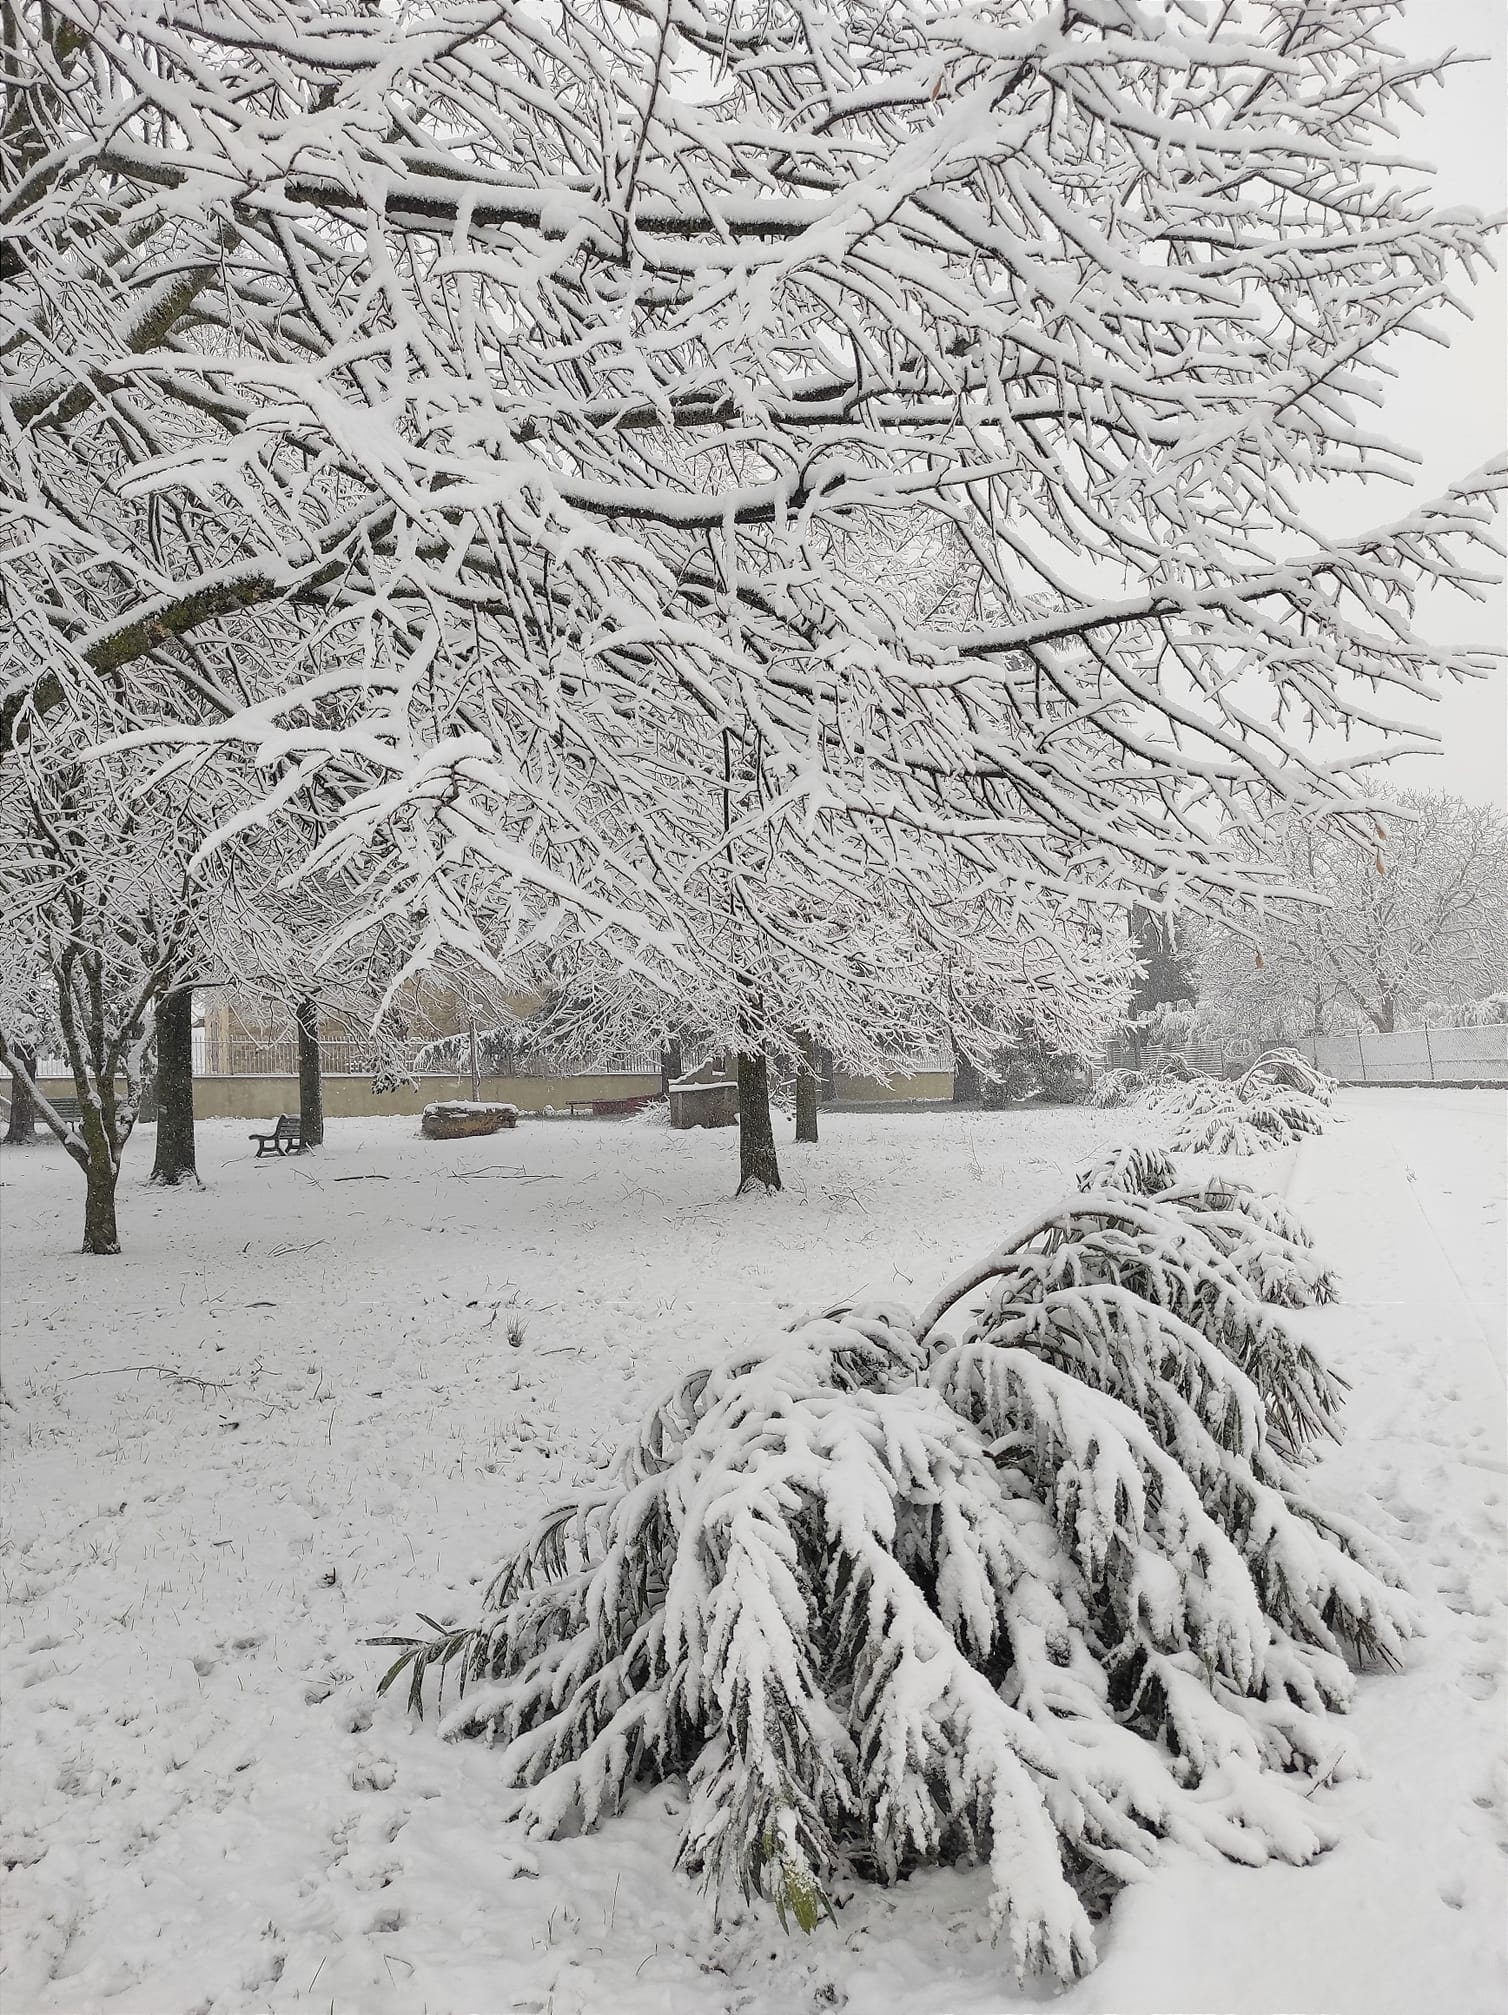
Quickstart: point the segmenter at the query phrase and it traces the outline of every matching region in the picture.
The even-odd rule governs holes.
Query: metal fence
[[[1216,1077],[1240,1076],[1260,1052],[1249,1043],[1162,1045],[1142,1048],[1124,1040],[1116,1040],[1106,1045],[1103,1069],[1131,1068],[1154,1073],[1166,1062],[1176,1057],[1196,1072]]]
[[[1344,1083],[1385,1085],[1389,1083],[1508,1084],[1508,1023],[1472,1027],[1426,1028],[1382,1034],[1374,1032],[1304,1039],[1296,1046],[1320,1068]]]
[[[1411,1029],[1384,1035],[1375,1032],[1303,1038],[1291,1044],[1326,1073],[1347,1084],[1508,1084],[1508,1024],[1478,1026]],[[1133,1067],[1154,1073],[1167,1058],[1177,1055],[1193,1070],[1217,1077],[1240,1076],[1261,1051],[1250,1043],[1195,1044],[1139,1050],[1122,1040],[1107,1046],[1104,1068]]]

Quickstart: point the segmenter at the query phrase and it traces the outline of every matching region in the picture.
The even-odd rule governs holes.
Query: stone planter
[[[668,1091],[671,1125],[678,1130],[729,1127],[738,1124],[739,1109],[737,1080],[727,1075],[721,1063],[715,1060],[688,1076],[671,1084]]]
[[[520,1108],[508,1103],[477,1103],[457,1100],[435,1102],[425,1107],[421,1119],[421,1132],[426,1138],[439,1139],[464,1138],[491,1134],[516,1127]]]

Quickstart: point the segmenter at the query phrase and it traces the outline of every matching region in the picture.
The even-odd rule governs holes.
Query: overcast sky
[[[1423,453],[1419,490],[1432,493],[1503,451],[1508,439],[1508,267],[1500,250],[1499,269],[1474,290],[1472,323],[1454,321],[1449,352],[1416,340],[1396,350],[1400,379],[1388,405],[1387,432]],[[1508,8],[1503,0],[1412,0],[1399,38],[1410,51],[1435,53],[1450,47],[1483,52],[1489,60],[1457,69],[1426,99],[1426,117],[1411,123],[1401,136],[1409,152],[1439,169],[1437,190],[1442,203],[1470,203],[1489,213],[1508,207],[1508,59]],[[1444,737],[1444,753],[1436,758],[1405,759],[1396,766],[1397,780],[1408,787],[1450,789],[1474,798],[1508,802],[1508,679],[1501,667],[1489,682],[1453,689],[1438,705],[1417,710]],[[1433,596],[1420,625],[1430,637],[1502,647],[1508,643],[1508,604],[1500,587],[1484,608],[1454,593]],[[1398,514],[1386,488],[1372,491],[1379,520]]]

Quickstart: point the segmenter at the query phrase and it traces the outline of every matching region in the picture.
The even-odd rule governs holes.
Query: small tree
[[[30,738],[22,759],[9,764],[0,845],[0,902],[27,964],[48,978],[61,1042],[80,1106],[78,1122],[66,1122],[40,1088],[26,1059],[24,1037],[0,1023],[0,1061],[33,1098],[42,1120],[83,1170],[86,1186],[83,1251],[108,1255],[120,1251],[115,1198],[122,1157],[138,1115],[143,1065],[153,1038],[152,1008],[184,988],[198,956],[203,895],[189,865],[198,834],[177,793],[166,789],[143,798],[117,764],[72,760],[80,723],[54,716]]]

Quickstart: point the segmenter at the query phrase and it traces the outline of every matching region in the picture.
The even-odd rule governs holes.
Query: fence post
[[[1436,1081],[1436,1074],[1429,1028],[1426,1023],[1424,1030],[1429,1068],[1429,1077],[1432,1084]]]
[[[1357,1036],[1358,1051],[1361,1073],[1361,1082],[1366,1085],[1368,1079],[1363,1037],[1359,1030]]]

